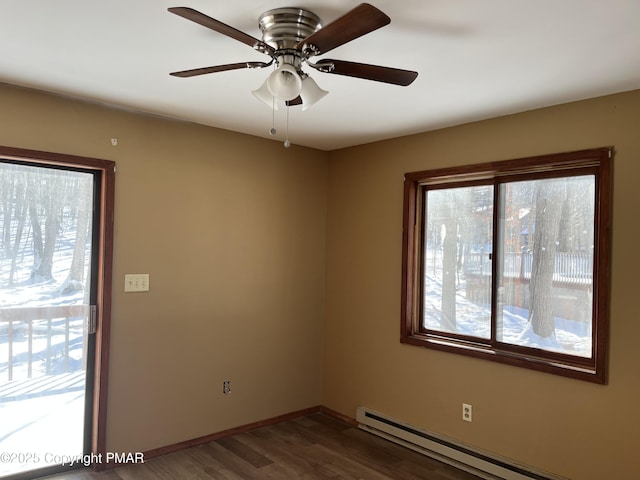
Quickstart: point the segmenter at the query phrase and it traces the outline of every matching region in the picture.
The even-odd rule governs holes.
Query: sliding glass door
[[[100,185],[98,171],[0,159],[0,456],[0,477],[29,478],[27,473],[44,468],[55,469],[91,451],[91,437],[95,352],[98,257],[97,251],[100,235]]]

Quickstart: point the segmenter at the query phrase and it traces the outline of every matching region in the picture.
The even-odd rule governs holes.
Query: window
[[[463,167],[410,173],[405,175],[401,342],[468,355],[599,383],[606,383],[612,148],[597,149]]]

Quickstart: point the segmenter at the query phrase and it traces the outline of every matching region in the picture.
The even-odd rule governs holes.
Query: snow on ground
[[[73,391],[71,392],[3,402],[0,397],[0,453],[14,455],[9,461],[0,462],[0,477],[13,473],[52,466],[61,455],[76,456],[83,453],[83,443],[84,391]]]
[[[0,463],[0,477],[10,474],[55,465],[63,455],[76,456],[83,453],[84,419],[83,330],[84,318],[70,319],[69,330],[70,358],[66,363],[61,353],[65,340],[65,319],[52,319],[50,347],[54,355],[50,360],[50,374],[45,373],[48,348],[48,320],[33,320],[32,325],[33,332],[32,343],[33,359],[31,376],[29,378],[27,356],[29,339],[27,322],[13,322],[11,344],[13,363],[12,382],[8,377],[9,343],[9,323],[2,321],[2,309],[85,304],[85,292],[80,291],[70,295],[61,295],[60,289],[68,274],[73,255],[75,226],[71,225],[68,229],[60,232],[54,257],[53,280],[31,279],[31,270],[33,263],[32,243],[26,241],[19,255],[13,286],[8,286],[12,259],[0,257],[0,453],[16,456]],[[73,374],[75,382],[66,384],[59,380]],[[74,374],[63,373],[67,365]],[[19,388],[24,390],[24,394],[16,394]],[[85,259],[91,258],[88,250]],[[54,390],[54,385],[64,385]]]
[[[75,230],[60,233],[53,259],[52,280],[47,280],[40,278],[32,278],[33,254],[31,243],[24,244],[18,255],[17,269],[14,273],[13,285],[9,287],[9,279],[11,268],[11,258],[4,258],[0,252],[0,308],[71,305],[83,302],[84,292],[80,291],[70,295],[61,295],[60,288],[67,277],[72,261],[75,234]],[[88,263],[90,256],[90,251],[88,248],[85,257]]]
[[[591,357],[591,333],[584,323],[556,317],[555,334],[548,338],[543,338],[533,332],[532,326],[528,319],[529,314],[528,310],[512,306],[505,306],[502,311],[502,327],[499,333],[499,340],[505,343],[536,348],[585,357]],[[456,304],[455,333],[487,339],[491,337],[490,326],[490,306],[477,303],[467,299],[464,295],[464,281],[460,281],[456,294]],[[441,324],[442,296],[442,284],[438,276],[429,273],[426,277],[425,284],[425,327],[431,329],[445,331],[451,331]]]

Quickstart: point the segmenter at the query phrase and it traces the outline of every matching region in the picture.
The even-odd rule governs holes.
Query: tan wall
[[[324,291],[327,153],[301,148],[284,149],[281,143],[189,124],[140,115],[12,87],[0,86],[0,145],[103,158],[117,162],[114,261],[114,284],[107,441],[109,451],[139,451],[160,447],[316,405],[321,403],[321,355]],[[150,273],[150,293],[123,293],[124,273]],[[232,381],[232,395],[222,396],[222,380]],[[118,138],[118,147],[111,146],[110,138]]]
[[[632,413],[640,401],[639,356],[636,346],[640,331],[634,300],[640,261],[637,255],[640,160],[640,91],[547,109],[329,153],[301,148],[283,149],[281,144],[229,132],[126,112],[7,86],[0,86],[0,145],[98,157],[117,161],[113,318],[107,444],[110,451],[148,450],[322,403],[352,418],[359,404],[518,461],[574,479],[632,478],[638,467],[635,440],[640,422]],[[615,147],[610,383],[604,386],[399,344],[402,178],[403,172],[611,145]],[[149,294],[123,294],[124,273],[151,273]],[[461,402],[474,404],[474,423],[461,421]],[[232,396],[221,395],[221,381],[232,380]],[[118,138],[119,146],[111,147],[110,138]]]
[[[632,479],[640,472],[637,447],[640,416],[632,414],[640,403],[640,321],[637,307],[640,261],[638,253],[640,193],[638,182],[640,178],[640,91],[596,99],[348,149],[330,153],[327,255],[327,294],[325,326],[323,404],[353,418],[357,406],[363,405],[399,419],[523,463],[577,480]],[[609,385],[603,386],[490,362],[399,344],[402,206],[403,172],[507,159],[612,145],[615,149],[610,358]],[[473,424],[461,420],[461,402],[473,404]]]

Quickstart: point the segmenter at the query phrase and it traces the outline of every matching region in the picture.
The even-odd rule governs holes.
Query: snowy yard
[[[91,234],[92,175],[81,172],[59,171],[28,166],[2,163],[0,167],[0,308],[0,452],[7,456],[0,464],[0,475],[55,465],[60,455],[77,455],[83,453],[84,432],[86,347],[85,343],[89,289],[73,276],[88,280],[91,255]]]
[[[590,358],[592,345],[590,324],[560,317],[555,317],[555,334],[548,338],[542,338],[534,333],[529,318],[529,310],[513,305],[502,305],[501,318],[498,322],[498,340],[505,343],[536,348]],[[491,309],[488,303],[481,303],[468,299],[465,294],[466,288],[463,274],[456,290],[456,304],[455,333],[487,339],[491,337],[490,326]],[[424,327],[434,330],[453,331],[442,324],[442,294],[441,267],[437,267],[434,273],[427,273],[425,280],[424,305]],[[487,291],[487,299],[491,295]]]

